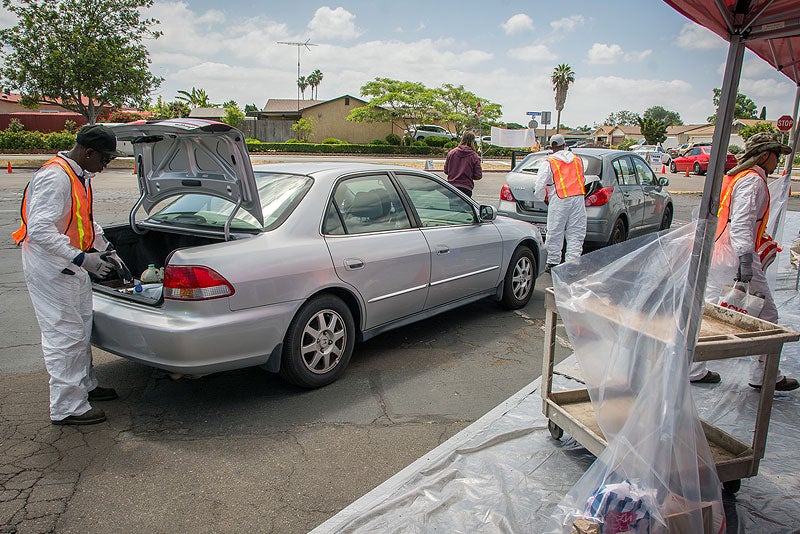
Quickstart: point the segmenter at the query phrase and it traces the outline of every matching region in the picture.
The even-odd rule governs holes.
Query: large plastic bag
[[[724,528],[720,483],[712,456],[690,395],[688,371],[695,340],[686,339],[689,318],[680,316],[685,300],[694,298],[685,294],[697,223],[673,231],[651,235],[597,251],[552,269],[556,304],[582,370],[600,428],[609,445],[562,500],[552,517],[558,525],[553,532],[570,532],[573,520],[584,517],[605,518],[595,503],[612,501],[604,510],[613,511],[604,532],[614,532],[617,527],[636,532],[666,532],[666,515],[683,513],[683,531],[704,533],[702,507],[712,512],[715,532]],[[622,518],[619,510],[635,510]]]

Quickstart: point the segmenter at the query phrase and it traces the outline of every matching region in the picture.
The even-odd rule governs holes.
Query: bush
[[[259,139],[255,138],[246,138],[245,141],[247,144],[254,143],[259,143],[260,141]]]
[[[736,145],[729,145],[728,150],[731,153],[735,155],[741,153],[743,149],[740,147]]]
[[[7,131],[12,132],[21,132],[25,130],[24,124],[19,120],[15,118],[11,118]]]
[[[385,139],[388,144],[398,146],[402,144],[402,140],[400,136],[396,134],[393,133],[386,135]]]
[[[449,150],[458,146],[459,143],[457,141],[453,140],[452,140],[450,141],[449,141],[444,144],[444,148]]]
[[[288,143],[304,143],[304,142],[298,139],[296,139],[292,138],[294,139],[289,139],[284,142]]]
[[[427,145],[424,141],[420,140],[415,140],[417,141],[413,141],[410,146],[417,147],[426,147],[431,145]]]
[[[322,141],[322,144],[347,144],[346,142],[335,138],[330,137],[332,138],[327,138]]]
[[[68,150],[74,145],[75,139],[75,133],[64,131],[66,132],[53,132],[45,135],[45,148],[53,150]]]
[[[299,142],[295,140],[290,140],[284,143],[247,142],[248,150],[252,153],[272,153],[276,152],[307,153],[350,154],[376,154],[399,155],[423,155],[444,156],[446,152],[443,148],[430,147],[420,142],[418,146],[407,147],[384,144],[379,145],[365,144],[316,144]]]
[[[387,145],[391,144],[387,141],[382,139],[375,139],[371,141],[368,143],[371,145]]]
[[[445,143],[449,142],[448,138],[431,136],[427,137],[423,140],[427,146],[438,147],[444,147]]]
[[[620,150],[629,150],[631,146],[637,144],[636,140],[630,139],[625,139],[616,147]]]

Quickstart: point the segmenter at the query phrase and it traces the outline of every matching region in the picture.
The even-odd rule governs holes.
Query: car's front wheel
[[[668,205],[665,208],[662,218],[661,224],[659,230],[665,230],[670,228],[672,220],[673,215],[673,211],[672,206]]]
[[[701,175],[704,173],[703,172],[702,168],[698,162],[695,162],[694,166],[693,171],[696,175]]]
[[[520,246],[515,251],[510,261],[504,280],[501,304],[508,309],[518,309],[523,307],[528,303],[531,298],[536,276],[537,265],[532,250],[525,246]]]
[[[355,342],[355,326],[352,314],[346,304],[338,297],[331,295],[322,295],[305,303],[291,322],[285,338],[279,375],[284,379],[298,386],[309,388],[321,387],[331,383],[338,379],[348,365]]]
[[[677,167],[674,161],[671,161],[670,164],[670,172],[672,173],[676,173],[677,171]]]

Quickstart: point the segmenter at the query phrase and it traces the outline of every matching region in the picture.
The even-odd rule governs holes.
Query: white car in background
[[[631,150],[643,157],[649,164],[664,165],[669,166],[672,159],[669,153],[660,145],[641,145],[634,149]]]
[[[406,135],[415,140],[421,140],[428,137],[442,137],[451,140],[457,140],[458,136],[441,126],[435,125],[412,125],[406,131]]]

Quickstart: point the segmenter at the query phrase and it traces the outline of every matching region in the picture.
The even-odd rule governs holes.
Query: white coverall
[[[559,198],[555,190],[554,179],[549,162],[540,166],[535,180],[533,198],[544,201],[546,191],[549,199],[546,236],[547,264],[558,265],[561,261],[563,242],[566,237],[566,249],[565,262],[577,258],[581,255],[586,231],[586,215],[585,200],[583,195],[578,195],[565,198]],[[568,150],[561,150],[548,157],[557,159],[569,163],[573,162],[576,156]]]
[[[87,393],[98,385],[92,367],[90,337],[92,326],[92,301],[91,284],[87,271],[71,262],[81,251],[70,244],[69,239],[64,233],[69,222],[71,206],[71,182],[65,171],[56,165],[49,165],[36,172],[28,185],[27,208],[27,236],[22,243],[22,262],[25,279],[41,332],[41,342],[45,365],[50,377],[50,416],[52,420],[60,420],[72,415],[81,415],[91,409]],[[99,225],[93,222],[95,233],[94,247],[98,250],[106,250],[108,244]],[[67,161],[78,176],[84,175],[87,186],[94,173],[85,172],[63,152],[58,155]],[[68,275],[61,272],[66,267],[75,275]]]
[[[750,292],[759,292],[765,296],[764,306],[758,317],[774,324],[778,319],[777,309],[758,256],[755,252],[755,240],[760,223],[759,216],[769,204],[768,188],[766,183],[758,174],[766,178],[766,172],[759,166],[754,166],[751,173],[739,179],[734,186],[731,196],[730,222],[715,244],[708,275],[705,297],[708,302],[717,303],[724,286],[733,284],[738,271],[739,256],[749,253],[753,256],[752,266],[753,276],[750,285]],[[761,385],[766,356],[762,355],[754,357],[749,384]],[[692,364],[690,372],[690,380],[696,380],[704,377],[707,371],[705,362]],[[784,378],[778,370],[777,382]]]

